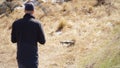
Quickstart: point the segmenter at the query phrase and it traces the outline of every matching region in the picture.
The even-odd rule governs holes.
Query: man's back
[[[13,31],[12,29],[12,34],[11,41],[14,43],[18,42],[17,43],[17,57],[18,61],[27,65],[29,62],[29,64],[35,62],[33,63],[37,63],[38,57],[37,51],[38,53],[37,42],[38,42],[42,44],[46,43],[45,42],[45,39],[43,31],[41,26],[39,22],[35,20],[33,16],[29,14],[25,14],[25,16],[21,19],[14,22],[12,27]]]

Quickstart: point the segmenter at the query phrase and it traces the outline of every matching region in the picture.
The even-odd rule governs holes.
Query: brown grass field
[[[35,13],[36,19],[40,20],[43,26],[44,31],[46,36],[46,41],[47,41],[45,45],[40,45],[39,43],[39,68],[120,68],[120,0],[109,0],[110,3],[108,4],[95,7],[94,5],[96,4],[96,0],[73,0],[73,1],[62,3],[64,4],[58,4],[44,3],[42,4],[46,9],[48,13],[46,17],[46,14],[45,16],[42,10],[38,7],[36,7]],[[13,11],[13,12],[9,14],[9,16],[0,17],[0,68],[17,68],[16,55],[16,44],[11,43],[10,39],[11,35],[11,26],[14,21],[15,20],[21,18],[24,14],[24,10],[22,9],[17,9]],[[71,45],[62,43],[60,42],[68,41],[72,41],[70,40],[74,40],[74,44]]]

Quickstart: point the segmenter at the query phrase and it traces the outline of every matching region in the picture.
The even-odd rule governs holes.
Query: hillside
[[[120,68],[120,0],[108,0],[109,3],[99,6],[93,6],[98,2],[95,0],[89,0],[91,1],[85,0],[75,0],[67,2],[66,2],[62,4],[52,3],[42,3],[47,12],[46,16],[43,11],[38,7],[36,7],[36,9],[35,13],[36,19],[40,20],[43,26],[43,28],[45,32],[46,39],[47,41],[45,45],[40,45],[39,43],[39,68]],[[17,68],[16,57],[16,44],[11,43],[10,39],[11,31],[11,26],[14,20],[21,18],[24,14],[24,12],[23,8],[19,9],[16,9],[11,13],[7,16],[4,16],[0,17],[0,68]],[[69,43],[64,43],[67,42]]]

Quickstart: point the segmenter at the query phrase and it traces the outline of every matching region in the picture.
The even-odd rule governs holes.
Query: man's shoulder
[[[31,21],[38,25],[42,24],[41,23],[39,20],[35,19],[31,19]]]
[[[22,20],[22,18],[15,20],[12,25],[15,26],[17,26]]]
[[[17,23],[22,21],[22,18],[15,20],[13,24],[17,24]]]

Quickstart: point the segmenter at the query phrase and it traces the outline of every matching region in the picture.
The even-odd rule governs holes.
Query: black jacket
[[[44,44],[45,42],[45,38],[40,22],[36,21],[34,17],[33,16],[29,14],[25,14],[23,18],[18,20],[13,23],[12,28],[11,36],[11,40],[13,43],[17,43],[17,59],[18,61],[26,64],[29,63],[37,63],[38,59],[38,51],[37,42],[41,43],[39,44]]]

